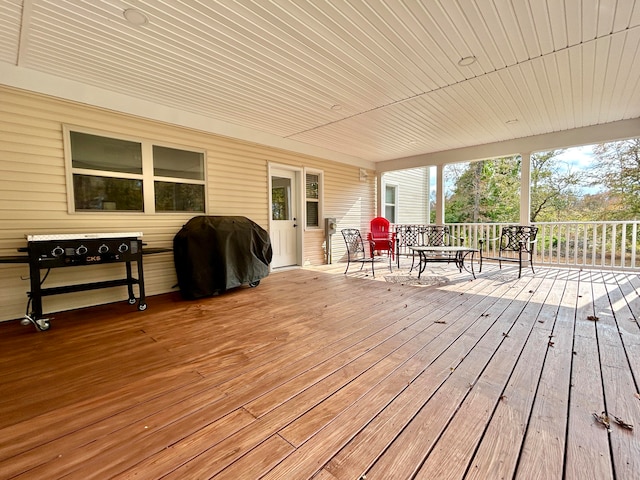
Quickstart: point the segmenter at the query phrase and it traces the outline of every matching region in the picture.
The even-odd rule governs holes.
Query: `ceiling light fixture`
[[[133,25],[140,26],[146,25],[149,21],[147,16],[139,10],[133,8],[129,8],[123,11],[123,15],[126,20]]]
[[[505,123],[509,125],[512,124],[518,123],[519,120],[516,118],[508,120]]]
[[[331,106],[330,109],[334,111],[338,111],[342,109],[342,105],[338,104],[335,104]]]
[[[458,65],[461,66],[469,66],[473,64],[478,60],[475,56],[468,56],[462,58],[458,61]]]

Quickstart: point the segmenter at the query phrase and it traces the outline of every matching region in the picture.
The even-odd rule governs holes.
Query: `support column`
[[[437,165],[436,192],[436,203],[435,201],[436,216],[435,223],[438,225],[443,225],[445,221],[445,203],[444,180],[444,165]]]
[[[383,180],[384,173],[378,173],[376,176],[376,216],[379,217],[384,216],[384,192],[382,188]]]
[[[521,153],[521,169],[520,202],[520,225],[530,225],[531,199],[531,152]]]
[[[423,223],[430,223],[431,214],[430,216],[431,209],[430,200],[430,167],[426,166],[428,167],[424,167],[424,182],[423,191],[425,191],[427,195],[426,199],[425,210],[425,218],[423,219]]]

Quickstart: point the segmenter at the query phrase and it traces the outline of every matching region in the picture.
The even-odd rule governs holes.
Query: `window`
[[[397,207],[397,185],[392,185],[386,184],[385,189],[384,216],[390,223],[396,223]]]
[[[307,228],[320,228],[321,206],[322,174],[321,172],[306,172],[305,176],[306,182],[305,196],[306,200],[306,224]]]
[[[205,212],[205,197],[204,152],[163,146],[147,140],[137,141],[65,129],[68,136],[70,157],[69,161],[72,183],[70,204],[76,212],[88,211],[153,212]]]

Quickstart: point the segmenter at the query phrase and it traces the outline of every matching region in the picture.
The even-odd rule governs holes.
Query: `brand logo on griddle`
[[[86,258],[86,262],[89,263],[99,262],[103,259],[102,258],[100,255],[96,255],[94,256],[87,256]]]

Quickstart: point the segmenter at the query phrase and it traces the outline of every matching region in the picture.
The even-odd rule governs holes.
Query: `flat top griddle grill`
[[[28,255],[20,257],[8,257],[4,263],[14,263],[23,262],[29,264],[31,290],[27,294],[29,298],[23,324],[32,324],[39,330],[47,330],[50,326],[48,319],[43,317],[42,297],[46,296],[120,286],[128,286],[128,302],[132,305],[138,302],[138,310],[146,310],[143,274],[142,249],[142,232],[117,232],[115,233],[85,233],[26,235],[27,247],[18,249]],[[43,289],[42,285],[48,274],[41,278],[41,269],[48,269],[99,264],[125,262],[126,277],[120,279],[87,283],[79,283]],[[131,262],[136,262],[138,277],[133,278]],[[132,286],[138,284],[139,296],[137,301]]]

